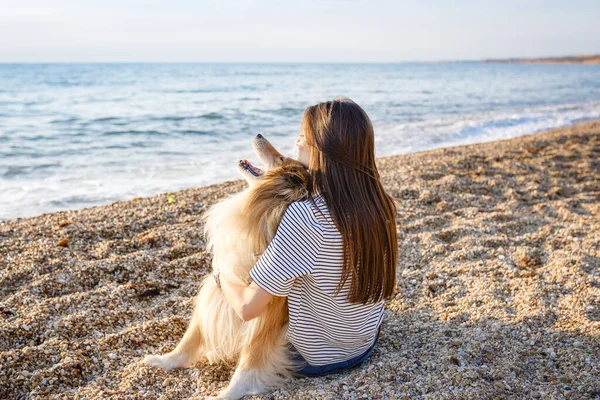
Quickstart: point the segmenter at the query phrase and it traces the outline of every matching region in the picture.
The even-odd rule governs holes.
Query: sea
[[[260,166],[250,144],[256,134],[261,133],[286,156],[296,157],[295,140],[299,132],[301,117],[308,106],[340,96],[349,97],[361,106],[371,118],[375,131],[376,156],[380,157],[451,146],[511,138],[590,119],[600,118],[600,65],[491,64],[474,62],[450,63],[346,64],[256,64],[234,63],[160,64],[0,64],[0,220],[7,220],[58,211],[107,204],[136,196],[142,197],[238,179],[237,160],[245,158]]]

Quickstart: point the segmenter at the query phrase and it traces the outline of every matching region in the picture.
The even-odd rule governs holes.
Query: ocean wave
[[[148,118],[148,120],[155,121],[176,121],[195,120],[199,119],[216,120],[220,120],[225,118],[225,116],[217,112],[212,112],[204,114],[199,115],[181,116],[164,116],[154,117]]]
[[[8,179],[17,177],[22,176],[34,174],[40,171],[56,168],[60,167],[62,165],[59,161],[58,163],[53,163],[36,165],[28,166],[17,166],[19,165],[5,167],[5,171],[0,173],[0,177],[1,176]],[[0,171],[2,171],[1,167]]]
[[[200,136],[211,135],[215,135],[216,133],[211,131],[195,130],[181,130],[175,132],[184,135],[190,135],[194,136],[198,135]]]
[[[226,92],[232,90],[228,88],[212,88],[210,89],[198,88],[196,89],[186,89],[164,90],[160,92],[167,93],[174,93],[179,94],[192,93],[190,94],[197,93],[209,93]]]
[[[158,141],[153,141],[147,140],[149,141],[132,141],[130,147],[137,148],[144,148],[157,147],[161,145],[162,143]]]
[[[118,198],[112,197],[97,196],[87,195],[73,195],[69,196],[65,196],[58,199],[53,199],[48,201],[47,204],[51,206],[60,207],[70,206],[74,204],[81,206],[97,204],[100,202],[105,202],[113,200],[118,200]]]
[[[210,112],[212,113],[203,114],[195,118],[204,119],[214,120],[219,119],[223,119],[226,117],[216,112]]]
[[[97,123],[110,122],[122,120],[118,117],[114,117],[110,116],[112,117],[104,117],[92,119],[88,122]]]
[[[273,114],[275,115],[289,117],[293,116],[302,115],[306,108],[283,107],[272,109],[263,109],[265,110],[257,109],[252,111],[265,114]]]
[[[160,150],[156,152],[156,155],[161,156],[185,156],[190,154],[189,152],[179,151],[174,151]]]
[[[240,91],[248,91],[253,92],[271,87],[271,84],[265,84],[263,85],[240,85],[238,86],[228,85],[220,87],[206,88],[194,88],[178,89],[158,90],[162,93],[183,94],[200,94],[204,93],[208,94],[227,93],[234,93]]]
[[[377,156],[382,156],[407,153],[435,148],[477,143],[495,140],[506,139],[538,132],[543,130],[556,128],[587,120],[600,118],[600,101],[581,104],[565,104],[550,106],[529,107],[509,112],[498,112],[490,111],[486,113],[447,116],[425,120],[377,127],[376,140]]]
[[[79,120],[79,118],[77,117],[68,117],[70,118],[62,119],[56,119],[49,122],[52,124],[70,124],[75,122]]]
[[[122,131],[106,131],[101,134],[104,136],[127,136],[131,135],[136,136],[142,135],[153,136],[171,136],[169,133],[161,131],[155,130],[124,130]]]

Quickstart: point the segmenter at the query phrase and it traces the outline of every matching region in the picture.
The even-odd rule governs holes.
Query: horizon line
[[[590,53],[588,54],[579,54],[563,55],[528,57],[497,57],[493,58],[461,59],[418,60],[377,61],[238,61],[219,61],[211,60],[183,61],[166,61],[154,61],[142,60],[128,61],[118,60],[96,61],[78,61],[74,60],[62,61],[0,61],[0,64],[412,64],[418,63],[425,64],[448,63],[481,63],[490,62],[538,60],[561,59],[580,57],[588,58],[595,57],[600,57],[600,53]]]
[[[130,61],[121,61],[117,60],[107,61],[21,61],[0,61],[0,64],[101,64],[190,64],[394,64],[417,63],[467,63],[472,62],[474,63],[484,61],[477,59],[462,59],[460,60],[418,60],[396,61],[146,61],[142,60]]]

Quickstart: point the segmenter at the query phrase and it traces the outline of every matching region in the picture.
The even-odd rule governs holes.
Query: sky
[[[55,0],[0,0],[0,62],[375,62],[474,60],[485,58],[534,57],[600,53],[600,1],[558,1],[416,0],[412,1],[392,0],[279,0],[145,0]]]

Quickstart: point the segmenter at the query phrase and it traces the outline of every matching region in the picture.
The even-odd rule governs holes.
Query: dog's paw
[[[146,355],[142,362],[148,365],[160,368],[167,371],[176,368],[191,367],[188,356],[184,354],[176,354],[168,353],[163,355]]]
[[[196,391],[192,396],[187,399],[190,400],[202,400],[221,399],[217,396],[213,396],[205,395],[201,393],[198,391]]]

